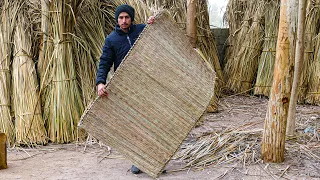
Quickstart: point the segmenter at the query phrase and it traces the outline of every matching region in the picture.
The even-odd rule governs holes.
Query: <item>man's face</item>
[[[124,12],[121,12],[118,17],[118,23],[121,29],[129,29],[129,28],[131,24],[131,18],[128,13]]]

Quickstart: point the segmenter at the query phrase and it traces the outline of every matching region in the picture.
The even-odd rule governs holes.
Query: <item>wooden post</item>
[[[188,36],[193,47],[196,48],[197,35],[196,20],[196,1],[194,0],[188,0],[187,3],[187,26],[186,24],[187,30],[187,36]]]
[[[6,169],[7,167],[7,155],[6,140],[6,135],[4,133],[0,133],[0,169]]]
[[[287,128],[286,135],[291,136],[293,136],[295,131],[295,120],[296,108],[298,96],[298,88],[301,76],[302,67],[301,64],[303,63],[304,57],[304,46],[305,40],[304,42],[305,32],[305,28],[306,8],[306,1],[308,0],[299,0],[299,4],[297,34],[297,40],[295,52],[295,60],[294,73],[294,77],[292,87],[291,97],[290,99],[288,116],[287,123]]]
[[[288,19],[286,10],[287,4],[287,0],[281,0],[280,13],[279,33],[278,34],[277,45],[276,58],[274,68],[274,77],[269,101],[267,111],[264,127],[262,143],[262,159],[266,162],[280,162],[284,161],[285,139],[286,127],[286,123],[288,112],[292,82],[291,78],[293,70],[293,61],[289,57],[289,49],[290,45],[288,37]]]

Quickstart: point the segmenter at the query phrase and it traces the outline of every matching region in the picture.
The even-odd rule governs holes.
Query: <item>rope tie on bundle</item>
[[[54,80],[51,82],[59,82],[72,81],[76,80],[76,77],[72,78],[70,78],[62,80]]]
[[[320,92],[309,92],[306,94],[320,94]]]
[[[0,104],[0,106],[4,106],[9,107],[12,105],[10,104]]]
[[[230,79],[236,80],[240,82],[242,82],[252,84],[252,82],[250,81],[244,81],[233,77]]]
[[[8,69],[0,69],[0,72],[10,72],[10,70]]]
[[[40,111],[39,113],[25,112],[27,113],[18,114],[18,116],[22,116],[35,115],[41,115]]]

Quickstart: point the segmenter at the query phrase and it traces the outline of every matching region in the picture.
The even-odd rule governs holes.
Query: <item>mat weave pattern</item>
[[[187,38],[166,13],[164,13],[156,18],[155,23],[147,26],[123,61],[106,87],[108,93],[108,97],[97,98],[86,110],[81,119],[80,124],[86,131],[102,142],[114,148],[121,153],[142,171],[155,178],[161,173],[165,166],[169,161],[205,110],[208,105],[210,100],[214,93],[214,87],[215,73],[210,67],[197,53],[192,47]]]

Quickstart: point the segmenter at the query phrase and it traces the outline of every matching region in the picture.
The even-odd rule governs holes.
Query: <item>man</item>
[[[114,72],[116,70],[142,31],[146,25],[144,24],[133,24],[135,12],[133,8],[127,4],[116,7],[115,17],[117,24],[114,31],[106,38],[105,43],[102,54],[100,58],[100,61],[97,74],[96,83],[98,91],[98,95],[102,97],[108,95],[105,89],[106,79],[108,72],[114,63]],[[131,172],[134,174],[138,174],[141,172],[134,164],[131,168]],[[152,24],[155,20],[153,16],[150,16],[147,22],[148,24]]]
[[[116,70],[140,34],[144,28],[146,24],[138,24],[136,25],[132,23],[134,20],[134,8],[126,4],[116,7],[115,17],[117,24],[114,31],[106,38],[105,43],[101,57],[97,74],[96,83],[98,91],[98,96],[107,96],[107,93],[105,89],[106,79],[107,75],[111,67],[114,63],[114,72]],[[154,18],[152,15],[146,23],[151,24],[154,22]]]

